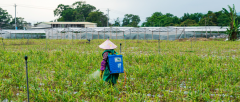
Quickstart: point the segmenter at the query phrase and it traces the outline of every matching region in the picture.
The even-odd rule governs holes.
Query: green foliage
[[[7,29],[15,29],[15,18],[12,18],[12,16],[10,14],[9,15],[7,11],[2,9],[1,7],[0,9],[0,28]],[[16,22],[18,29],[23,29],[24,25],[28,22],[24,21],[24,18],[20,17],[17,17],[16,20]]]
[[[32,45],[25,45],[27,39],[12,40],[6,38],[4,42],[6,49],[0,48],[0,101],[7,99],[14,102],[21,102],[27,99],[25,63],[24,56],[28,55],[28,62],[30,97],[30,102],[34,101],[39,102],[56,102],[105,101],[109,102],[116,101],[132,101],[136,102],[149,101],[162,101],[167,102],[172,101],[176,102],[189,101],[193,102],[214,101],[227,101],[240,102],[240,84],[239,57],[240,53],[238,49],[240,42],[210,41],[195,41],[193,48],[194,52],[189,52],[191,41],[177,42],[179,41],[160,41],[161,51],[158,55],[158,45],[157,41],[131,40],[110,40],[117,45],[122,42],[122,54],[124,57],[124,66],[126,74],[126,83],[124,84],[125,78],[125,74],[120,74],[118,82],[115,87],[111,87],[99,78],[93,79],[88,77],[93,73],[100,68],[100,63],[102,60],[102,52],[104,51],[97,46],[106,40],[92,40],[90,44],[85,44],[86,41],[77,39],[72,41],[66,40],[47,40],[48,44],[48,49],[46,50],[45,40],[37,40],[31,39]],[[116,51],[120,50],[119,46]]]
[[[107,25],[107,21],[108,19],[106,15],[104,15],[104,13],[98,10],[90,13],[89,14],[86,20],[90,22],[97,23],[97,26],[100,27],[106,27]]]
[[[129,14],[125,14],[124,17],[123,21],[122,26],[135,27],[137,27],[140,21],[141,21],[139,16],[137,15]]]
[[[12,16],[10,14],[9,15],[7,11],[2,9],[1,7],[0,9],[0,28],[9,28],[10,26],[9,22],[11,21]]]
[[[115,21],[114,19],[114,23],[113,26],[121,26],[121,23],[120,25],[121,21],[119,20],[119,16]]]
[[[229,21],[230,19],[230,24],[228,29],[227,30],[227,34],[228,34],[231,41],[235,41],[237,38],[237,36],[239,33],[240,28],[239,30],[240,25],[237,19],[238,15],[237,17],[235,6],[233,3],[233,7],[232,7],[228,5],[229,11],[227,9],[223,8],[223,11],[226,16],[227,14]]]
[[[18,29],[23,29],[24,25],[25,24],[28,22],[24,21],[24,18],[20,17],[16,17],[16,22]],[[10,23],[11,25],[15,25],[15,18],[13,18],[13,19]],[[12,27],[12,29],[16,28],[14,27],[16,26]]]
[[[165,15],[160,12],[157,12],[153,13],[151,17],[147,17],[146,20],[147,21],[142,24],[142,27],[146,27],[155,26],[153,27],[160,26],[174,26],[180,24],[180,19],[176,16],[173,15],[169,13],[165,14]]]
[[[54,11],[54,16],[59,16],[58,22],[59,21],[85,21],[86,19],[89,15],[89,13],[93,12],[97,8],[89,4],[85,4],[85,2],[79,1],[78,1],[74,3],[70,6],[69,5],[59,4],[57,8]]]

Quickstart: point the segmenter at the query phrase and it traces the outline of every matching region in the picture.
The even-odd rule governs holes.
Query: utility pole
[[[111,10],[107,9],[108,15],[107,23],[107,27],[109,26],[109,22],[108,24],[109,20],[109,11]]]
[[[14,5],[15,7],[15,30],[17,30],[16,17],[16,4]]]

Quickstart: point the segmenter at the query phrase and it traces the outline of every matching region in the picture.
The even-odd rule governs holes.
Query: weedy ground
[[[26,101],[27,97],[25,64],[24,55],[28,56],[28,63],[30,95],[30,101],[46,102],[47,101],[60,101],[64,102],[69,101],[132,101],[136,102],[147,101],[240,101],[240,70],[239,66],[240,42],[220,41],[191,41],[170,41],[144,40],[112,40],[118,47],[115,51],[120,52],[119,44],[122,43],[121,53],[123,56],[126,75],[126,82],[124,86],[124,79],[125,75],[121,74],[117,85],[113,88],[99,78],[95,79],[89,78],[89,75],[99,69],[102,58],[102,54],[103,50],[98,47],[105,40],[92,40],[89,45],[86,40],[69,40],[29,39],[31,40],[23,39],[16,40],[4,39],[0,46],[0,101],[6,100],[17,101]]]

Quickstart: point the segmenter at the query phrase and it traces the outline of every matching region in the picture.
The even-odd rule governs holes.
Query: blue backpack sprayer
[[[110,74],[123,73],[124,73],[123,60],[123,59],[122,55],[118,55],[114,54],[112,55],[108,55],[108,60],[109,64]],[[121,52],[121,42],[120,44],[120,54]]]

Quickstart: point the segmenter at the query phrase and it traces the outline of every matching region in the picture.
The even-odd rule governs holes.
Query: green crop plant
[[[191,52],[191,41],[161,41],[160,50],[160,54],[157,40],[110,40],[118,46],[122,42],[122,53],[124,61],[124,65],[126,74],[126,83],[124,86],[124,74],[121,74],[117,85],[113,88],[99,78],[93,79],[88,76],[99,69],[103,50],[98,47],[105,40],[92,40],[90,44],[86,43],[86,40],[47,40],[48,47],[46,50],[46,40],[42,39],[38,40],[32,39],[28,41],[32,43],[27,44],[27,39],[20,39],[16,40],[4,39],[5,49],[0,48],[0,102],[7,99],[10,101],[26,101],[27,97],[24,56],[28,54],[28,62],[30,97],[30,101],[239,101],[240,99],[240,72],[239,67],[240,60],[239,56],[240,52],[239,48],[240,42],[210,41],[192,41],[193,46]],[[119,53],[119,47],[115,50]]]

